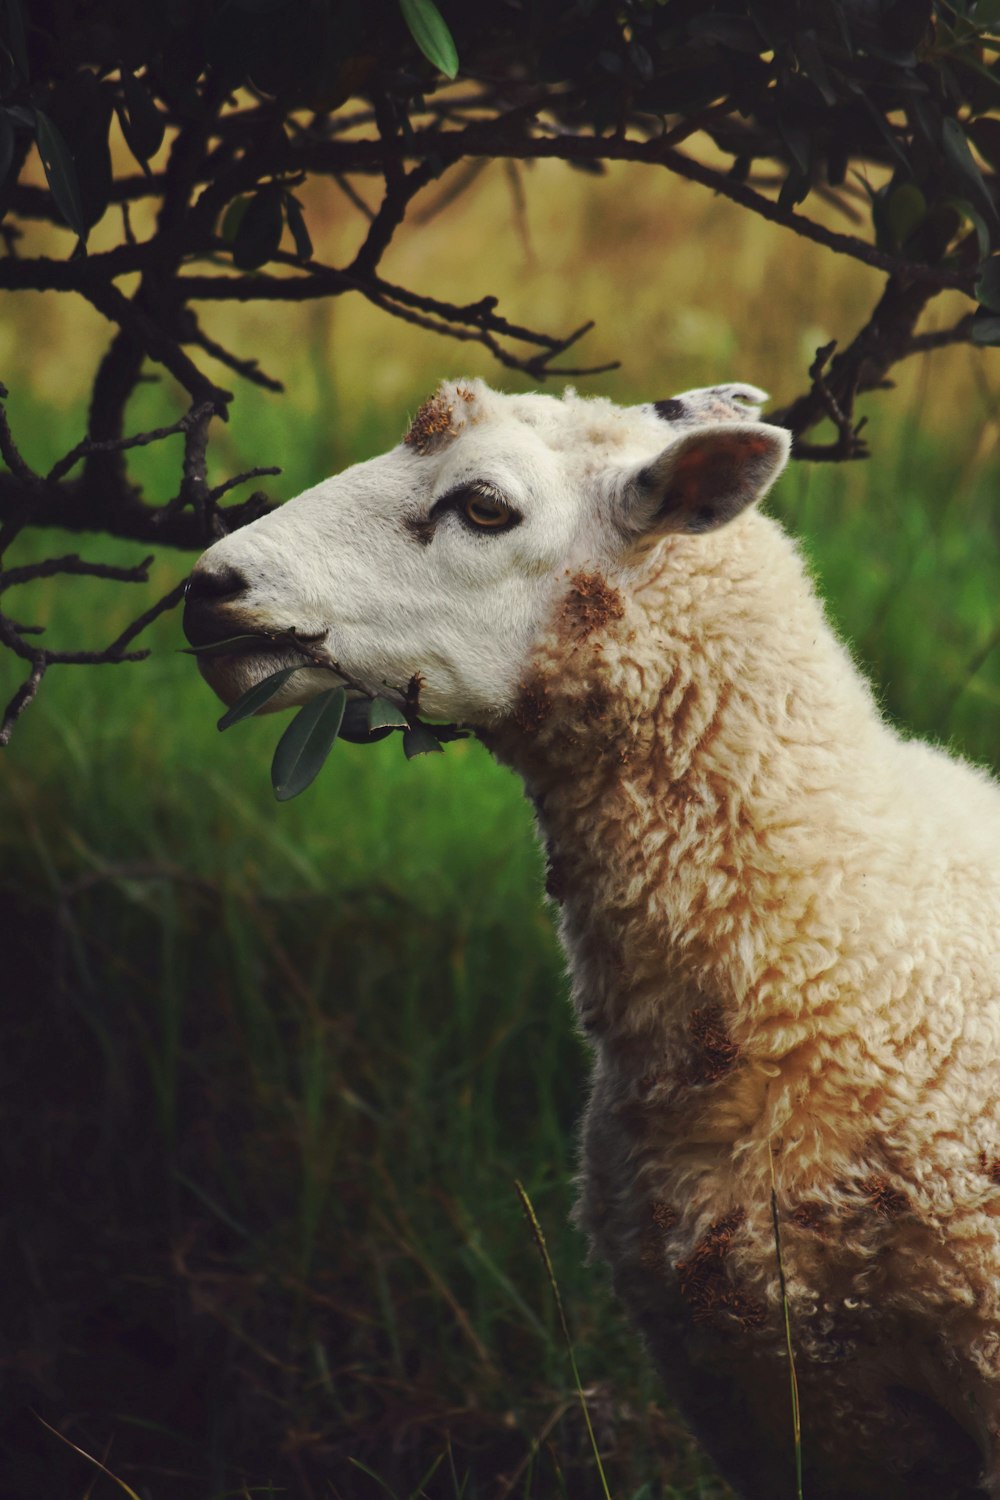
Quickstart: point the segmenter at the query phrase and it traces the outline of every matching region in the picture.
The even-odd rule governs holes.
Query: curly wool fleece
[[[403,682],[419,671],[431,712],[473,723],[497,757],[519,770],[536,807],[580,1020],[594,1051],[594,1079],[583,1133],[580,1218],[646,1339],[670,1390],[724,1473],[747,1500],[794,1494],[790,1384],[772,1207],[772,1169],[800,1397],[807,1500],[966,1500],[1000,1491],[1000,790],[975,768],[893,732],[827,621],[794,543],[752,505],[784,463],[788,436],[755,420],[753,388],[720,388],[630,410],[574,397],[502,396],[474,381],[441,388],[397,449],[348,471],[212,548],[196,572],[244,582],[245,596],[217,608],[216,631],[297,626],[323,634],[332,655],[361,680]],[[484,486],[508,506],[509,523],[488,538],[463,514],[464,496]],[[229,699],[274,664],[213,658],[214,686]]]
[[[882,721],[869,690],[829,627],[796,549],[773,521],[752,510],[712,536],[670,536],[629,579],[575,579],[529,666],[519,717],[490,738],[499,755],[521,771],[539,812],[579,1016],[595,1050],[594,1081],[584,1129],[581,1218],[684,1412],[740,1494],[762,1500],[791,1492],[791,1395],[770,1197],[773,1160],[811,1500],[1000,1495],[1000,953],[1000,791],[985,775],[925,744],[904,741]]]

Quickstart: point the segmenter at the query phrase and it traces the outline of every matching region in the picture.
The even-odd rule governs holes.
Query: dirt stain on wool
[[[737,1208],[710,1225],[707,1232],[688,1257],[676,1263],[675,1269],[681,1296],[688,1305],[693,1323],[715,1323],[733,1318],[744,1331],[760,1327],[767,1321],[767,1309],[763,1302],[747,1295],[733,1282],[726,1271],[733,1240],[746,1218],[745,1209]]]
[[[539,680],[531,680],[522,684],[512,714],[514,724],[523,734],[535,735],[547,721],[551,713],[551,707],[545,683]]]
[[[866,1177],[860,1184],[861,1191],[878,1217],[888,1219],[895,1218],[909,1207],[909,1202],[905,1194],[893,1186],[885,1174],[873,1173]]]
[[[464,423],[464,417],[456,423],[455,418],[455,399],[468,404],[474,400],[473,391],[460,387],[454,391],[454,399],[449,400],[443,392],[437,392],[419,408],[403,440],[404,444],[422,456],[438,450],[455,437]]]
[[[739,1049],[729,1036],[721,1006],[713,1003],[694,1010],[687,1023],[692,1045],[687,1081],[695,1087],[717,1082],[733,1070],[740,1056]]]
[[[569,632],[577,639],[583,639],[624,617],[624,605],[620,594],[601,574],[579,571],[571,577],[569,591],[562,605],[562,619]]]

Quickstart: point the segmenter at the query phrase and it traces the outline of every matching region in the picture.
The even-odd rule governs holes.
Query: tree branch
[[[787,428],[794,434],[793,455],[808,458],[839,458],[861,456],[861,451],[847,451],[851,441],[846,435],[852,416],[856,394],[878,388],[884,381],[887,373],[913,341],[913,329],[935,289],[927,283],[908,284],[901,278],[891,277],[869,319],[846,349],[834,357],[826,369],[827,356],[832,352],[832,345],[819,353],[810,371],[811,388],[788,406],[769,415],[769,420]],[[801,436],[826,417],[832,417],[839,430],[838,442],[832,450],[811,448],[800,443]]]

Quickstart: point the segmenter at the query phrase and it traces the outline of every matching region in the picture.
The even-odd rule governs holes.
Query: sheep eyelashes
[[[786,462],[789,434],[758,420],[761,391],[725,385],[627,409],[602,399],[497,394],[476,380],[442,385],[396,448],[323,483],[209,549],[198,565],[202,603],[187,621],[194,645],[247,633],[271,641],[197,659],[203,675],[227,704],[290,667],[265,709],[308,704],[332,687],[317,653],[370,696],[419,677],[421,715],[470,726],[494,756],[520,773],[536,811],[578,1018],[593,1050],[578,1215],[679,1406],[736,1492],[750,1500],[794,1494],[788,1359],[772,1209],[771,1164],[800,1401],[805,1494],[812,1500],[1000,1500],[1000,911],[1000,789],[980,770],[892,731],[828,622],[795,544],[757,505]],[[480,487],[519,520],[484,537],[441,498]]]

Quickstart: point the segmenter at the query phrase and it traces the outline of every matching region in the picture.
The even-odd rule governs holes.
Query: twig
[[[121,567],[83,560],[78,555],[72,554],[0,571],[0,593],[15,585],[62,574],[98,577],[122,582],[139,583],[148,583],[148,570],[153,561],[152,555],[130,569]]]
[[[213,339],[201,327],[196,327],[189,340],[203,349],[210,355],[247,381],[275,393],[284,393],[285,387],[281,381],[268,375],[260,369],[257,359],[243,359],[233,354]]]
[[[334,172],[330,176],[337,186],[359,212],[370,222],[375,218],[375,212],[354,188],[347,178],[341,173]]]
[[[817,373],[815,361],[810,373],[812,382],[809,391],[784,408],[769,414],[769,420],[790,429],[796,441],[793,453],[803,457],[814,456],[839,459],[861,456],[855,441],[859,429],[854,429],[854,439],[846,438],[841,427],[838,443],[830,449],[812,449],[798,442],[802,435],[835,410],[843,416],[851,414],[855,397],[858,393],[878,388],[893,365],[910,343],[915,325],[935,290],[927,283],[908,282],[902,278],[890,277],[874,310],[847,348],[834,356],[827,369],[823,360]]]
[[[100,441],[88,437],[83,439],[61,459],[57,462],[45,477],[45,484],[53,484],[66,476],[80,459],[99,452],[122,452],[147,445],[187,430],[193,419],[193,413],[198,414],[209,408],[197,406],[174,423],[127,438],[116,438]]]
[[[186,576],[127,627],[108,649],[108,653],[119,652],[140,634],[158,617],[179,604],[184,595],[187,582]]]
[[[23,458],[13,439],[4,404],[0,404],[0,454],[11,473],[27,485],[34,486],[41,483],[41,477],[35,473]],[[0,383],[0,403],[6,402],[9,398],[9,392],[4,385]]]
[[[232,489],[249,481],[260,477],[279,476],[283,470],[277,466],[259,466],[243,472],[223,482],[209,491],[209,500],[214,503]]]
[[[905,346],[898,357],[902,359],[917,354],[930,352],[968,340],[975,318],[975,313],[969,313],[960,318],[951,328],[926,332],[913,336]]]
[[[92,280],[78,288],[93,306],[135,341],[141,350],[156,362],[162,364],[197,402],[210,404],[216,414],[225,417],[226,407],[232,399],[232,393],[212,383],[183,352],[178,343],[152,322],[150,318],[112,284]]]
[[[0,748],[5,748],[9,743],[14,725],[19,717],[34,699],[48,665],[44,655],[40,655],[33,661],[27,678],[7,704],[0,727]]]

